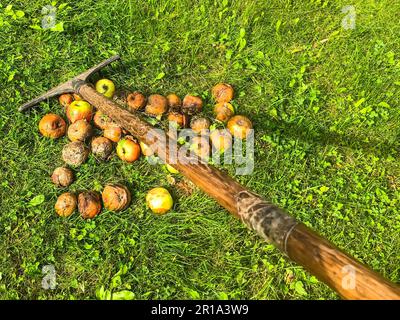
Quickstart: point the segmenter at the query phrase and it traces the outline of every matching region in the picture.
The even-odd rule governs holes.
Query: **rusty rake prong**
[[[70,80],[51,89],[37,98],[35,98],[19,107],[18,111],[24,111],[32,107],[37,106],[41,102],[52,97],[66,93],[72,93],[76,91],[74,87],[75,83],[86,82],[89,77],[94,73],[98,71],[109,64],[115,61],[120,59],[120,55],[116,55],[112,57],[87,70],[79,75]]]

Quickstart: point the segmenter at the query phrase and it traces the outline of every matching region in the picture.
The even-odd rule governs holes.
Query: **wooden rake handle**
[[[230,177],[209,164],[199,161],[192,161],[191,156],[187,155],[185,159],[179,158],[179,162],[172,165],[236,217],[240,219],[250,228],[254,230],[262,237],[286,254],[292,260],[303,266],[307,270],[329,286],[345,299],[400,299],[400,288],[384,278],[342,251],[276,206],[266,201],[261,197],[248,190]],[[75,83],[75,89],[83,98],[96,107],[137,138],[150,146],[154,143],[163,141],[159,131],[142,119],[138,113],[132,113],[124,109],[118,104],[98,93],[89,85],[83,82]],[[166,139],[163,145],[162,151],[158,150],[158,155],[164,162],[169,163],[169,143]]]

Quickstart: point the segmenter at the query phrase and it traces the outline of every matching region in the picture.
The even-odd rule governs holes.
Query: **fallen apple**
[[[108,210],[113,211],[119,211],[123,210],[129,206],[131,199],[131,194],[127,187],[123,185],[117,184],[110,184],[105,186],[102,193],[102,198],[104,207]]]
[[[80,193],[78,197],[78,209],[83,219],[91,219],[93,218],[100,213],[101,209],[101,197],[99,193],[95,191],[85,191],[81,193]]]
[[[160,116],[167,111],[168,107],[167,104],[167,100],[164,96],[157,94],[153,94],[148,97],[147,104],[145,108],[145,112],[149,115],[151,116],[158,117]]]
[[[182,102],[178,95],[171,93],[165,98],[167,98],[167,102],[169,109],[169,111],[180,111],[181,105],[182,107]]]
[[[209,142],[207,138],[202,136],[196,136],[192,138],[190,148],[196,155],[205,160],[209,158],[210,152],[210,147]]]
[[[69,127],[67,132],[68,138],[72,141],[81,141],[83,142],[91,136],[93,132],[93,129],[91,125],[85,120],[77,120],[76,122],[72,123]]]
[[[62,157],[65,162],[69,165],[74,166],[78,166],[85,162],[87,159],[89,152],[88,148],[86,147],[84,143],[79,141],[74,141],[76,142],[71,142],[63,147],[62,152]]]
[[[57,167],[53,172],[51,177],[52,181],[56,186],[61,187],[67,187],[72,184],[74,180],[74,176],[73,172],[69,168],[63,167]]]
[[[67,107],[66,112],[67,117],[72,124],[78,120],[84,119],[90,122],[92,118],[93,114],[93,107],[87,102],[83,100],[75,100]]]
[[[99,159],[102,160],[107,160],[109,157],[113,149],[113,144],[108,138],[100,136],[92,139],[91,144],[91,150],[94,156]]]
[[[58,198],[55,204],[55,210],[58,215],[62,217],[67,217],[71,215],[76,209],[77,205],[77,200],[76,196],[72,193],[71,192],[67,192],[62,194],[58,197]]]
[[[127,97],[127,105],[129,110],[131,111],[135,111],[140,110],[145,107],[146,103],[146,98],[141,92],[137,91],[136,91],[132,93],[130,93]]]
[[[170,123],[174,123],[175,124],[177,128],[184,128],[187,126],[188,118],[186,114],[184,114],[177,112],[173,111],[168,113],[167,118]]]
[[[190,125],[191,129],[196,133],[199,133],[204,132],[209,128],[211,124],[210,120],[204,117],[198,117],[192,119]]]
[[[95,125],[95,126],[102,130],[104,130],[108,124],[111,124],[112,122],[111,118],[110,118],[105,114],[100,111],[98,111],[94,114],[93,121]]]
[[[113,96],[112,97],[113,100],[120,104],[125,105],[127,104],[127,101],[128,91],[127,91],[123,89],[119,89],[121,90],[116,90]]]
[[[59,96],[59,103],[65,108],[69,106],[74,100],[73,96],[74,95],[66,93],[68,94],[63,94]]]
[[[74,100],[79,101],[83,100],[83,99],[79,94],[73,93],[73,96]]]
[[[172,208],[173,204],[173,200],[171,195],[167,189],[160,187],[159,187],[151,189],[147,194],[146,197],[146,201],[147,205],[151,210],[153,213],[158,214],[164,214],[170,210]]]
[[[66,129],[66,123],[63,118],[62,118],[58,115],[50,113],[48,114],[47,114],[40,120],[39,125],[39,130],[42,135],[53,139],[58,138],[64,135],[65,135]]]
[[[220,152],[224,152],[232,147],[232,136],[228,130],[226,129],[217,129],[212,131],[210,135],[210,139],[214,149]]]
[[[221,103],[217,103],[214,108],[214,113],[216,117],[217,120],[225,123],[227,121],[234,115],[234,108],[231,103],[225,102],[219,102]]]
[[[116,150],[118,157],[122,160],[129,163],[135,162],[140,156],[140,152],[141,150],[139,145],[132,137],[128,136],[126,136],[118,142]]]
[[[212,90],[212,95],[214,99],[217,103],[224,102],[230,102],[233,98],[234,94],[234,90],[231,85],[224,83],[219,83],[213,87]]]
[[[114,142],[118,142],[121,138],[122,134],[122,128],[118,126],[118,125],[114,123],[109,123],[111,124],[107,124],[103,132],[104,137],[105,137]]]
[[[154,153],[152,149],[146,144],[143,142],[139,142],[142,153],[145,156],[152,156]]]
[[[169,164],[165,164],[165,167],[168,171],[169,172],[173,174],[177,174],[180,172],[174,168],[174,167]]]
[[[191,115],[198,113],[202,111],[203,103],[202,99],[199,97],[198,96],[186,95],[183,100],[182,107],[182,112],[186,114]]]
[[[240,115],[236,115],[229,120],[227,126],[232,135],[237,138],[244,139],[248,136],[251,131],[253,127],[252,123],[247,117]]]
[[[108,98],[112,98],[115,92],[115,86],[113,82],[111,80],[107,79],[102,79],[97,81],[95,87],[97,92],[101,93],[102,94],[106,97]]]

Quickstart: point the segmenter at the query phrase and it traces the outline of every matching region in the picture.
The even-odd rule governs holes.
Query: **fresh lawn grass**
[[[26,114],[16,112],[19,105],[116,53],[121,54],[123,60],[102,71],[100,75],[113,79],[118,87],[152,93],[201,94],[206,102],[206,113],[211,114],[210,88],[217,82],[226,81],[236,88],[235,105],[239,113],[249,116],[254,122],[256,133],[255,173],[236,178],[246,186],[285,208],[293,215],[345,250],[395,282],[400,281],[400,217],[399,213],[400,189],[399,141],[400,129],[399,93],[400,85],[400,49],[398,16],[400,3],[395,1],[330,1],[318,0],[296,1],[279,0],[267,1],[178,1],[88,0],[57,2],[57,22],[63,22],[63,31],[40,30],[42,7],[51,1],[4,1],[0,4],[0,163],[0,299],[83,299],[105,298],[108,292],[132,291],[137,299],[187,298],[282,299],[336,299],[337,295],[256,235],[198,190],[189,196],[168,182],[166,172],[142,159],[132,165],[124,164],[114,156],[108,163],[97,163],[93,157],[76,171],[77,180],[68,190],[101,189],[106,182],[124,181],[133,192],[133,204],[122,213],[104,212],[92,221],[83,221],[77,213],[67,219],[56,218],[53,208],[57,196],[66,190],[55,189],[49,178],[53,168],[63,164],[59,152],[68,139],[53,141],[38,135],[37,122],[47,112],[63,113],[55,98],[41,104],[41,108]],[[166,186],[173,192],[176,204],[172,212],[159,218],[148,212],[145,205],[145,192],[154,186]],[[42,290],[42,266],[54,264],[57,275],[56,290]],[[345,30],[340,26],[344,15],[340,10],[346,5],[356,5],[356,29]],[[31,199],[44,195],[44,202],[33,205]],[[230,174],[234,174],[234,167],[225,167]]]

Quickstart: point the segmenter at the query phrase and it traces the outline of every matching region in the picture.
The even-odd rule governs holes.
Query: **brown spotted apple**
[[[80,193],[78,197],[78,209],[83,219],[91,219],[93,218],[100,213],[101,209],[101,198],[100,194],[96,191],[85,191],[81,193]]]
[[[104,187],[102,194],[102,198],[104,207],[108,210],[113,211],[119,211],[123,210],[129,206],[131,200],[131,196],[130,192],[126,186],[119,184],[109,184]]]
[[[69,106],[74,100],[73,95],[68,93],[67,94],[63,94],[59,96],[59,103],[65,108]]]
[[[61,194],[58,198],[55,204],[55,210],[58,215],[62,217],[67,217],[69,216],[76,210],[77,206],[77,198],[74,194],[70,192],[66,192],[66,193]]]
[[[131,111],[135,111],[140,110],[144,108],[146,104],[146,98],[141,92],[137,91],[136,91],[132,93],[130,93],[127,97],[127,105],[129,110]]]
[[[39,123],[39,130],[42,135],[50,138],[55,139],[65,135],[66,129],[66,123],[63,118],[62,118],[58,115],[50,113],[49,113],[42,118]]]
[[[234,90],[231,85],[224,83],[217,83],[212,89],[212,95],[214,99],[217,103],[224,102],[230,102],[233,98],[234,94]]]

